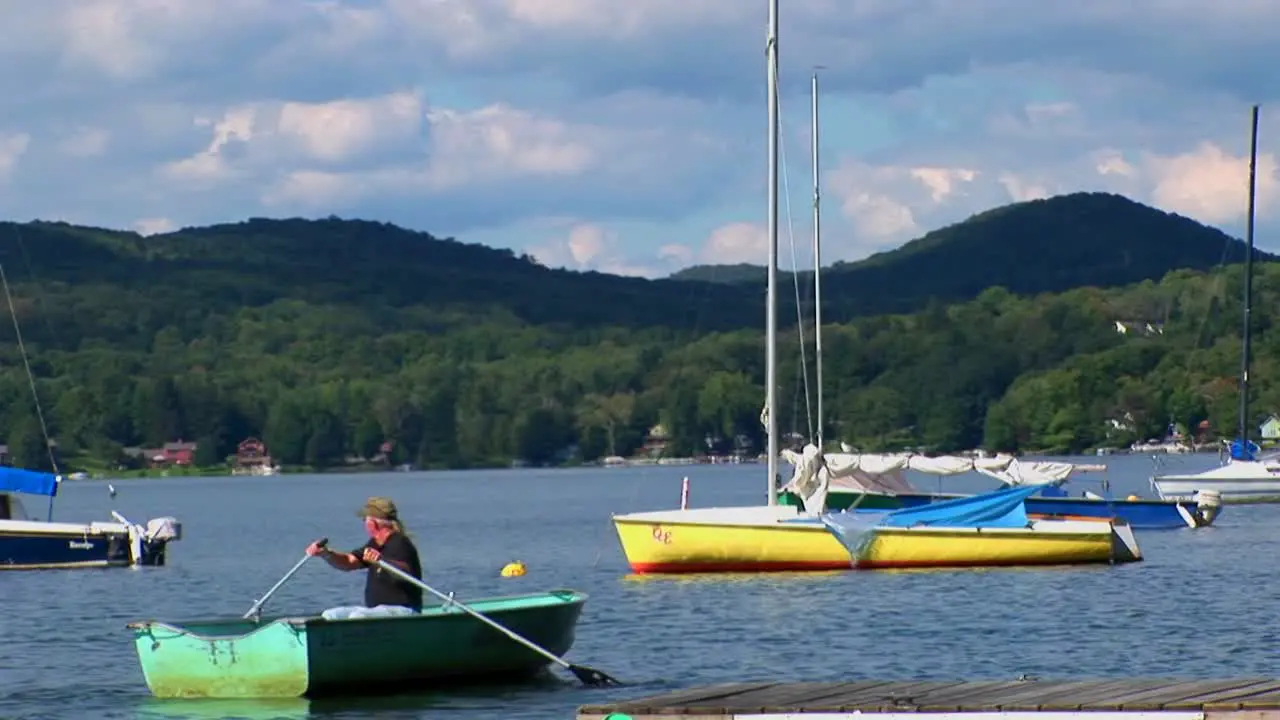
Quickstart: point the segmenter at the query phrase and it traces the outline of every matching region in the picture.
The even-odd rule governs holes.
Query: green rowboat
[[[830,490],[827,496],[825,506],[828,511],[838,511],[847,509],[864,494],[866,498],[859,503],[858,507],[863,510],[891,510],[900,509],[906,506],[898,496],[882,493],[863,493],[854,491]],[[800,497],[789,491],[779,492],[777,499],[779,505],[793,505],[804,509],[804,504]]]
[[[469,615],[455,604],[428,605],[415,616],[326,620],[317,616],[289,616],[260,619],[218,619],[168,623],[154,620],[129,623],[145,680],[152,695],[162,698],[232,698],[311,697],[418,687],[438,682],[531,676],[546,667],[549,660]],[[559,656],[571,648],[586,594],[571,589],[469,601],[466,605]]]

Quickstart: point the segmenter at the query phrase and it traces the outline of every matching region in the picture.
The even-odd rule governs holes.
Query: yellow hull
[[[851,565],[850,553],[821,525],[789,525],[782,523],[743,525],[697,522],[634,520],[615,517],[614,524],[624,553],[633,571],[637,573],[714,572],[749,572],[850,569]]]
[[[974,531],[933,528],[884,528],[876,531],[861,551],[856,566],[862,568],[897,568],[1040,565],[1109,563],[1116,559],[1113,541],[1110,533],[1052,533],[993,530]]]
[[[647,512],[613,517],[613,521],[622,549],[634,573],[750,572],[856,569],[1044,565],[1124,562],[1141,557],[1122,557],[1108,522],[1039,521],[1036,529],[878,528],[854,554],[818,521],[798,522],[795,508],[788,505]]]

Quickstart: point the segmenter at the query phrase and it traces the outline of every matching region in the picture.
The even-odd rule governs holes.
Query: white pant
[[[327,609],[321,613],[322,618],[329,620],[369,618],[376,617],[392,617],[418,614],[412,609],[404,606],[388,605],[379,605],[374,607],[356,606],[340,606]]]

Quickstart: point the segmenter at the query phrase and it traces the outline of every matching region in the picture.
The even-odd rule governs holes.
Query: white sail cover
[[[923,455],[900,454],[823,453],[815,446],[808,443],[799,454],[786,448],[781,451],[782,459],[794,467],[793,477],[783,488],[801,497],[806,508],[823,508],[829,488],[862,492],[895,494],[920,492],[906,479],[905,472],[911,470],[942,476],[956,475],[974,471],[997,479],[1007,486],[1050,483],[1061,484],[1074,472],[1105,469],[1103,466],[1044,461],[1028,462],[1003,454],[988,458],[972,458],[957,456],[928,457]]]

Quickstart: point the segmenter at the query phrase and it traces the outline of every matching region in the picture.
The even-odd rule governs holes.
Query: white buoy
[[[683,510],[688,509],[690,482],[689,477],[685,476],[682,480],[680,508]]]

